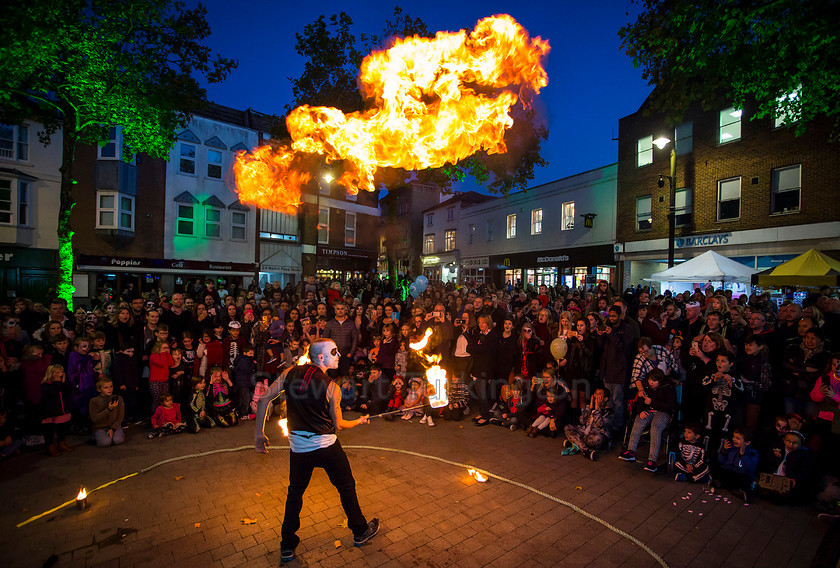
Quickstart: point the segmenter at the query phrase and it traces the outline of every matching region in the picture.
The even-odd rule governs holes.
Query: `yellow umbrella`
[[[840,262],[814,249],[812,249],[784,263],[765,273],[757,274],[757,284],[764,287],[777,286],[818,287],[825,285],[834,287],[838,286],[838,278],[840,274]]]

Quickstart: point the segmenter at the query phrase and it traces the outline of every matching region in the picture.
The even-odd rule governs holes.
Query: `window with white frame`
[[[432,254],[435,249],[435,234],[424,234],[423,249],[423,254]]]
[[[222,178],[222,170],[223,154],[221,150],[211,148],[207,148],[207,178],[220,179]]]
[[[434,214],[430,213],[426,215],[426,226],[429,227],[433,226],[434,222],[434,218],[433,220]]]
[[[330,212],[329,207],[319,207],[318,224],[318,244],[329,244],[329,234]]]
[[[30,190],[31,184],[27,181],[5,178],[7,179],[0,179],[0,224],[23,226],[29,226],[29,208]]]
[[[221,238],[221,209],[210,206],[205,206],[205,236],[208,238],[212,238],[217,239]]]
[[[531,234],[533,235],[542,233],[542,223],[543,211],[540,207],[540,209],[533,209],[531,212]]]
[[[134,197],[111,191],[97,191],[97,229],[118,229],[132,231],[134,230]]]
[[[798,121],[801,115],[801,101],[800,97],[801,85],[790,93],[781,96],[776,99],[777,105],[774,121],[774,127],[779,128],[788,124],[792,124]]]
[[[27,125],[18,125],[0,124],[0,158],[22,161],[28,161],[28,134],[29,130]]]
[[[455,219],[455,207],[449,207],[447,210],[447,220],[451,221]]]
[[[345,246],[350,247],[356,247],[356,222],[357,220],[355,212],[346,212],[345,219]]]
[[[493,220],[487,220],[485,224],[486,234],[486,242],[492,242],[494,238],[494,232],[495,228],[494,225],[495,225]]]
[[[771,214],[778,214],[799,212],[800,208],[801,182],[801,165],[795,165],[771,170]]]
[[[473,244],[473,240],[475,232],[475,225],[473,224],[469,224],[468,229],[468,244]]]
[[[684,155],[692,153],[693,149],[693,123],[689,121],[675,127],[674,137],[675,141],[675,151],[676,155]]]
[[[562,219],[561,230],[570,230],[574,229],[575,217],[575,202],[567,202],[562,204]]]
[[[197,145],[185,142],[179,142],[179,150],[180,154],[179,171],[181,173],[195,175],[196,173],[196,155]]]
[[[647,231],[651,229],[652,225],[652,196],[650,195],[638,197],[636,201],[636,231]]]
[[[446,231],[445,230],[444,251],[453,251],[456,247],[456,229],[451,229]]]
[[[651,135],[638,139],[637,144],[637,167],[644,166],[653,163],[653,137]]]
[[[741,120],[743,111],[730,107],[719,112],[718,144],[722,144],[732,142],[741,139]]]
[[[729,220],[734,220],[740,218],[741,184],[741,177],[718,181],[717,221]]]
[[[516,214],[511,214],[507,216],[506,223],[506,238],[511,239],[516,237]]]
[[[240,211],[231,211],[231,240],[242,241],[247,240],[247,213]]]
[[[182,236],[193,236],[195,232],[195,207],[192,205],[178,204],[177,207],[176,234]]]
[[[675,226],[686,226],[692,224],[692,192],[691,188],[680,188],[675,191]]]

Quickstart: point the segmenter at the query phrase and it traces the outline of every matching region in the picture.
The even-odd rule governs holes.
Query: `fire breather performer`
[[[362,512],[356,495],[355,482],[348,459],[336,436],[337,429],[348,429],[368,422],[367,414],[354,421],[343,420],[340,406],[341,394],[339,386],[326,375],[326,370],[337,368],[340,356],[336,343],[328,339],[315,339],[307,352],[312,363],[293,367],[283,377],[278,378],[258,402],[256,422],[255,447],[258,452],[267,453],[269,442],[264,432],[268,405],[285,389],[290,448],[291,446],[289,484],[281,533],[281,562],[287,562],[295,558],[295,550],[300,541],[296,534],[299,528],[303,497],[315,468],[319,467],[325,470],[332,484],[337,488],[348,522],[348,527],[354,532],[354,546],[362,546],[379,532],[379,520],[375,518],[368,522]]]

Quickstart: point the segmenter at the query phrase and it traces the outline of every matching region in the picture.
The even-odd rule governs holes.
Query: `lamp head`
[[[669,138],[663,136],[653,140],[653,144],[657,146],[657,148],[661,150],[665,148],[671,141]]]
[[[658,182],[658,186],[659,188],[663,188],[665,184],[663,175],[660,174],[659,177]]]

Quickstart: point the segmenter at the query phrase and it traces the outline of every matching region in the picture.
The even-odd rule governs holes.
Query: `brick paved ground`
[[[18,529],[14,525],[74,497],[81,482],[89,489],[170,457],[253,444],[253,423],[246,422],[234,428],[149,440],[135,427],[124,446],[101,450],[71,437],[80,445],[73,453],[53,459],[31,454],[0,465],[3,506],[0,516],[0,565],[12,568],[41,566],[53,553],[59,557],[56,567],[263,567],[279,565],[279,533],[288,473],[288,451],[278,449],[265,456],[249,450],[173,462],[91,494],[87,512],[68,507]],[[464,468],[393,452],[348,448],[364,512],[382,519],[382,532],[364,548],[354,548],[336,493],[321,470],[317,471],[304,500],[299,558],[291,565],[318,567],[425,567],[656,566],[654,559],[643,550],[598,523],[533,492],[496,480],[481,485],[469,478]],[[768,567],[809,566],[826,529],[809,508],[775,507],[759,500],[747,507],[724,492],[717,496],[643,471],[641,465],[618,462],[613,451],[594,463],[577,456],[561,457],[561,440],[533,439],[492,426],[477,429],[470,423],[440,423],[434,428],[399,420],[393,423],[380,421],[339,434],[343,446],[371,445],[410,450],[476,466],[570,502],[641,540],[673,567],[746,566]],[[257,520],[253,525],[240,524],[245,516]],[[276,433],[271,442],[285,444]]]

